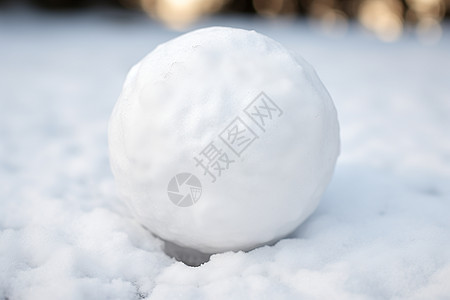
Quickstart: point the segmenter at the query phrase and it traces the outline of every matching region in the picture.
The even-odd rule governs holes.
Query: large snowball
[[[232,250],[246,250],[277,240],[290,233],[314,211],[332,175],[339,150],[339,128],[335,109],[329,95],[312,68],[301,58],[295,57],[280,44],[256,32],[230,28],[214,27],[191,32],[159,46],[131,69],[110,120],[109,139],[111,164],[120,195],[131,207],[137,220],[156,235],[175,244],[208,253]]]

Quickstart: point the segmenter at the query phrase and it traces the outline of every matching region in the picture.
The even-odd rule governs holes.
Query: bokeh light
[[[28,3],[47,9],[76,9],[106,5],[120,6],[126,9],[142,10],[152,18],[160,21],[172,29],[183,29],[204,17],[214,14],[226,14],[251,16],[255,15],[267,19],[295,18],[308,20],[308,24],[318,28],[325,34],[338,37],[346,34],[347,30],[354,21],[362,25],[366,30],[385,42],[393,42],[402,37],[404,33],[415,35],[418,40],[425,44],[433,44],[439,42],[443,34],[442,22],[450,17],[450,0],[24,0]],[[4,3],[18,3],[11,0],[0,0],[0,9]]]
[[[312,2],[310,6],[310,14],[313,19],[317,20],[320,27],[323,31],[331,35],[340,35],[346,32],[348,21],[347,23],[348,17],[340,8],[339,5],[336,1],[332,0],[318,0]]]
[[[371,30],[381,39],[385,41],[392,41],[399,38],[403,30],[403,21],[402,17],[403,13],[403,9],[399,1],[393,0],[364,0],[361,5],[358,17],[361,23],[366,27]]]
[[[142,0],[141,4],[144,10],[150,15],[162,21],[167,25],[172,28],[178,29],[192,23],[202,16],[216,12],[220,10],[226,2],[226,0]]]

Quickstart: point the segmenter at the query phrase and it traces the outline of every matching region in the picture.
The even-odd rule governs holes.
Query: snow
[[[207,253],[216,253],[234,250],[249,250],[265,244],[271,244],[295,230],[314,210],[331,178],[339,151],[339,127],[333,102],[312,68],[300,57],[294,57],[279,43],[257,32],[227,27],[210,27],[193,31],[160,45],[131,69],[110,119],[109,130],[110,160],[120,197],[128,203],[138,221],[157,236],[172,243]]]
[[[140,17],[133,18],[115,12],[57,16],[2,11],[0,18],[0,76],[1,80],[0,121],[0,298],[9,299],[246,299],[321,299],[325,298],[354,299],[444,299],[450,296],[450,185],[449,93],[450,63],[448,53],[450,38],[447,24],[439,44],[422,45],[411,32],[395,43],[386,44],[378,41],[353,24],[342,37],[326,35],[305,23],[286,20],[278,22],[236,18],[220,18],[207,20],[197,26],[224,25],[255,29],[298,51],[313,65],[332,96],[339,114],[342,144],[341,153],[333,179],[317,210],[291,237],[276,244],[251,251],[213,255],[208,263],[196,268],[189,267],[168,257],[162,250],[162,243],[137,224],[117,197],[109,165],[106,133],[108,119],[128,69],[158,44],[178,35]]]

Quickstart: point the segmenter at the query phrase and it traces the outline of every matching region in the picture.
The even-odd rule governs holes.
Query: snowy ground
[[[162,243],[132,221],[124,205],[116,198],[108,161],[106,131],[108,118],[129,68],[156,45],[179,34],[141,18],[134,18],[114,12],[53,16],[0,12],[0,259],[0,299],[372,299],[450,299],[450,32],[446,30],[438,45],[422,45],[411,33],[395,43],[386,44],[378,41],[355,26],[341,37],[329,36],[304,23],[233,19],[212,19],[196,26],[225,25],[256,29],[300,52],[316,69],[335,100],[341,124],[342,152],[334,178],[317,211],[290,239],[246,253],[226,253],[213,256],[209,262],[197,268],[189,267],[166,256],[161,249]]]

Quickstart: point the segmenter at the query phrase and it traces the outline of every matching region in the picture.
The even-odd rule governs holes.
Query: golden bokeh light
[[[361,23],[367,28],[375,33],[382,41],[393,41],[399,38],[403,31],[403,18],[402,20],[403,9],[402,5],[397,0],[364,0],[359,9],[358,17]]]
[[[348,30],[349,20],[356,17],[363,26],[375,34],[381,40],[389,42],[397,40],[404,33],[404,28],[413,26],[419,40],[425,43],[434,43],[442,37],[442,30],[441,22],[450,4],[450,0],[349,0],[345,1],[339,0],[248,0],[251,8],[246,12],[254,12],[261,16],[271,18],[282,16],[292,16],[305,13],[312,19],[311,23],[318,27],[326,33],[333,36],[340,36]],[[233,0],[118,0],[126,2],[131,6],[136,1],[140,1],[142,8],[151,16],[163,22],[171,28],[180,29],[194,22],[205,15],[212,14],[221,10],[225,7],[236,7]],[[241,11],[243,2],[236,11]]]
[[[334,0],[316,0],[311,3],[310,8],[310,13],[313,18],[318,21],[314,24],[318,24],[321,29],[326,33],[330,35],[337,36],[341,35],[346,32],[348,25],[347,19],[347,15],[342,11],[336,8],[336,4]]]
[[[410,12],[407,15],[408,21],[416,23],[416,32],[418,37],[420,41],[426,44],[431,44],[435,43],[440,40],[442,33],[442,28],[440,24],[445,12],[445,4],[444,0],[405,0],[410,8]]]
[[[433,44],[437,43],[440,39],[442,35],[442,28],[439,21],[437,19],[433,18],[422,18],[418,23],[416,28],[416,32],[419,39],[422,43],[427,44]]]
[[[406,0],[407,3],[410,8],[418,15],[419,19],[425,17],[432,17],[436,19],[441,19],[443,16],[444,12],[445,4],[443,0]]]
[[[335,9],[330,9],[323,14],[320,19],[320,25],[323,31],[331,35],[336,36],[340,36],[346,32],[348,27],[347,16],[342,11]]]
[[[160,20],[170,27],[176,29],[180,29],[192,23],[202,16],[216,12],[221,9],[226,2],[226,0],[141,0],[141,4],[144,10],[150,15]]]

